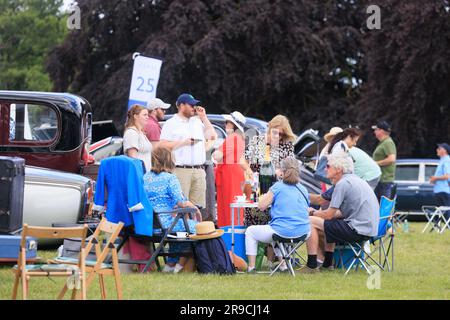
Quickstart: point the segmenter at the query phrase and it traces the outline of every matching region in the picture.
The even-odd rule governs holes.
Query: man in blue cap
[[[438,156],[440,157],[440,161],[438,165],[434,175],[430,177],[430,183],[435,185],[434,186],[433,190],[438,206],[443,206],[450,207],[450,149],[450,145],[446,143],[440,143],[436,151]],[[446,219],[450,219],[450,211],[446,211],[444,212]]]
[[[384,196],[391,199],[395,197],[395,192],[393,192],[395,184],[394,182],[395,176],[397,151],[395,143],[390,136],[391,132],[391,127],[385,120],[378,122],[377,125],[371,127],[373,128],[375,137],[380,141],[373,153],[372,157],[380,167],[382,172],[380,180],[375,189],[375,193],[379,201],[383,195]]]
[[[176,164],[175,174],[180,182],[184,194],[191,202],[204,208],[206,205],[206,200],[205,196],[206,188],[205,172],[204,167],[206,159],[205,142],[217,138],[217,134],[212,125],[207,117],[205,109],[199,105],[200,101],[196,99],[190,94],[184,93],[179,96],[176,103],[179,112],[166,122],[162,129],[160,139],[160,146],[168,148],[173,152]]]

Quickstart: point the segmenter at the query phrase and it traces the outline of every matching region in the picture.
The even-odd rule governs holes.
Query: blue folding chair
[[[336,249],[338,252],[338,260],[334,262],[337,267],[342,266],[347,268],[345,274],[348,274],[351,269],[355,266],[356,271],[360,265],[370,274],[372,273],[373,265],[374,264],[384,271],[386,266],[387,265],[389,271],[393,270],[394,262],[394,231],[388,233],[388,230],[394,227],[392,223],[392,218],[394,213],[396,198],[390,199],[382,196],[380,203],[380,217],[377,236],[367,239],[371,244],[375,245],[375,248],[369,252],[364,248],[364,242],[354,243],[346,242],[342,245],[337,245]],[[343,251],[346,249],[350,249],[352,253],[351,257],[344,261]],[[378,252],[379,256],[378,260],[372,256],[372,252]],[[389,264],[389,254],[391,254],[391,264]],[[389,242],[386,249],[386,242]]]
[[[378,251],[378,261],[377,265],[384,271],[387,265],[387,271],[393,271],[394,267],[394,227],[393,218],[395,211],[396,196],[393,200],[383,196],[382,195],[380,203],[380,219],[378,229],[378,235],[370,240],[370,243],[375,246],[373,252]],[[389,263],[389,254],[391,258],[391,263]],[[371,254],[366,253],[367,257]]]

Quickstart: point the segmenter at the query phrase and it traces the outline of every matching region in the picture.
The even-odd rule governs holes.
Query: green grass
[[[450,231],[440,235],[433,233],[421,234],[424,223],[410,223],[410,233],[397,232],[395,240],[395,272],[381,272],[380,289],[371,290],[367,288],[368,275],[361,270],[344,276],[342,271],[326,272],[310,275],[298,275],[294,278],[288,274],[279,274],[270,278],[268,274],[223,276],[190,274],[165,274],[159,273],[143,274],[122,274],[124,299],[192,299],[196,300],[225,299],[271,300],[278,299],[442,299],[450,299]],[[54,299],[64,283],[62,279],[35,278],[30,281],[30,299]],[[0,267],[0,299],[10,299],[13,282],[13,276],[10,267]],[[98,282],[94,282],[88,291],[88,299],[100,299]],[[113,280],[107,277],[108,298],[115,299]],[[54,257],[55,251],[40,251],[39,255],[45,258]],[[300,250],[305,253],[305,247]]]

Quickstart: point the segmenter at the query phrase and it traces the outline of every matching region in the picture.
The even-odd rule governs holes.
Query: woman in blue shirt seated
[[[151,155],[152,165],[151,171],[147,172],[144,176],[144,188],[148,198],[155,212],[165,212],[173,210],[174,208],[191,207],[197,207],[183,196],[180,183],[176,176],[172,172],[175,167],[171,151],[166,148],[158,147],[153,150]],[[169,258],[168,262],[165,266],[163,271],[168,272],[179,272],[188,261],[184,256],[180,258]],[[164,229],[169,228],[174,219],[175,214],[159,214],[161,223]],[[188,225],[190,233],[195,233],[195,226],[201,219],[201,214],[197,208],[196,220],[188,219]],[[186,231],[182,219],[180,219],[173,229],[173,232],[182,232]],[[170,252],[177,252],[184,248],[183,244],[171,244],[170,248]]]
[[[297,238],[310,233],[310,226],[308,210],[309,204],[308,192],[306,188],[300,184],[300,170],[298,161],[294,158],[288,157],[281,162],[282,180],[276,183],[270,188],[268,192],[259,199],[259,210],[265,210],[271,205],[270,215],[271,219],[268,225],[255,225],[247,228],[245,241],[246,247],[246,253],[248,257],[248,272],[254,272],[257,252],[258,242],[269,243],[273,243],[272,237],[274,233],[285,238]],[[274,251],[280,261],[282,257],[278,249]],[[283,263],[280,267],[281,271],[287,270],[287,266]]]

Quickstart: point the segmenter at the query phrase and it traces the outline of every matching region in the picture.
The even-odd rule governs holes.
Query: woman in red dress
[[[230,203],[234,202],[235,196],[243,194],[242,186],[244,181],[244,171],[250,169],[244,158],[245,145],[244,134],[244,126],[247,119],[239,112],[235,111],[229,115],[223,115],[226,120],[226,125],[227,137],[222,145],[213,155],[214,159],[218,162],[216,173],[217,207],[217,225],[220,227],[231,225]],[[241,220],[239,224],[243,224],[243,215],[241,212]]]

